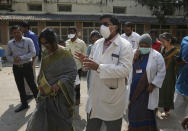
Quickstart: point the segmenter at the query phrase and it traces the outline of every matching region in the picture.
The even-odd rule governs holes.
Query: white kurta
[[[106,121],[110,121],[119,119],[123,117],[124,112],[125,108],[126,89],[126,84],[125,79],[128,79],[128,77],[132,67],[133,54],[133,50],[130,44],[127,40],[124,39],[118,34],[117,38],[114,41],[106,50],[103,54],[103,48],[104,38],[101,39],[96,42],[93,47],[90,56],[93,60],[99,64],[100,64],[99,69],[100,67],[100,74],[96,71],[91,70],[90,84],[90,88],[89,92],[91,107],[92,108],[91,113],[91,118],[98,118]]]
[[[163,56],[158,52],[152,49],[151,50],[151,51],[149,55],[148,63],[146,69],[147,74],[148,82],[153,84],[157,87],[153,90],[153,92],[149,94],[149,96],[148,109],[153,110],[154,110],[158,107],[159,97],[159,88],[161,88],[162,84],[166,74],[166,68]],[[132,72],[129,78],[129,85],[128,87],[130,91],[130,87],[132,83]]]

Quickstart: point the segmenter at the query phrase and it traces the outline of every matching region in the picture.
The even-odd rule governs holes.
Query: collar
[[[120,37],[121,39],[119,32],[114,38],[112,43],[114,43],[117,47],[119,44]]]
[[[115,43],[116,44],[115,40],[116,40],[119,34],[118,34],[111,39],[112,40],[106,41],[105,39],[104,43],[107,43],[109,46],[111,43]]]
[[[125,32],[125,35],[127,37],[129,37],[128,38],[133,36],[133,30],[130,36],[127,36],[126,34]]]
[[[22,36],[21,41],[24,41],[25,39],[26,38]],[[13,42],[14,44],[16,41],[14,37]]]
[[[78,36],[76,40],[72,42],[71,39],[68,39],[68,42],[75,43],[79,42],[79,39]]]

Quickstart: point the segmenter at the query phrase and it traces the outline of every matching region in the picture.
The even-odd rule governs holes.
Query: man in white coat
[[[76,53],[76,56],[83,62],[83,66],[85,70],[91,70],[90,83],[90,96],[91,104],[90,113],[90,117],[87,124],[86,131],[99,131],[103,122],[106,126],[108,131],[121,131],[122,122],[122,118],[124,113],[125,108],[126,88],[127,80],[132,67],[133,54],[133,50],[130,43],[119,35],[120,25],[119,21],[114,16],[108,15],[103,15],[100,19],[102,24],[100,28],[100,32],[103,37],[96,42],[93,47],[89,58],[80,53]]]

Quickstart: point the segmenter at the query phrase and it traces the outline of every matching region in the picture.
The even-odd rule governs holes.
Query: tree
[[[143,6],[147,6],[152,12],[152,15],[156,16],[158,19],[160,23],[165,23],[166,21],[166,16],[170,16],[174,14],[176,10],[180,10],[182,7],[184,10],[184,17],[188,16],[188,0],[134,0],[136,1]]]

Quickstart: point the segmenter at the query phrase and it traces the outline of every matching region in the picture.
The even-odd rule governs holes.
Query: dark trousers
[[[76,95],[76,99],[80,99],[81,94],[80,93],[80,84],[78,85],[76,85],[75,90]],[[79,79],[81,80],[81,76],[82,70],[83,69],[78,70]]]
[[[35,98],[37,97],[38,92],[36,84],[34,80],[34,76],[33,72],[32,63],[30,63],[32,62],[21,65],[17,66],[19,65],[13,65],[13,72],[16,83],[20,96],[21,101],[23,105],[27,105],[26,92],[25,93],[24,78],[25,78]]]
[[[103,121],[106,126],[107,128],[107,131],[121,131],[122,123],[122,119],[120,119],[112,121],[104,121],[100,119],[96,118],[91,118],[93,119],[89,119],[87,123],[86,131],[100,131]]]

